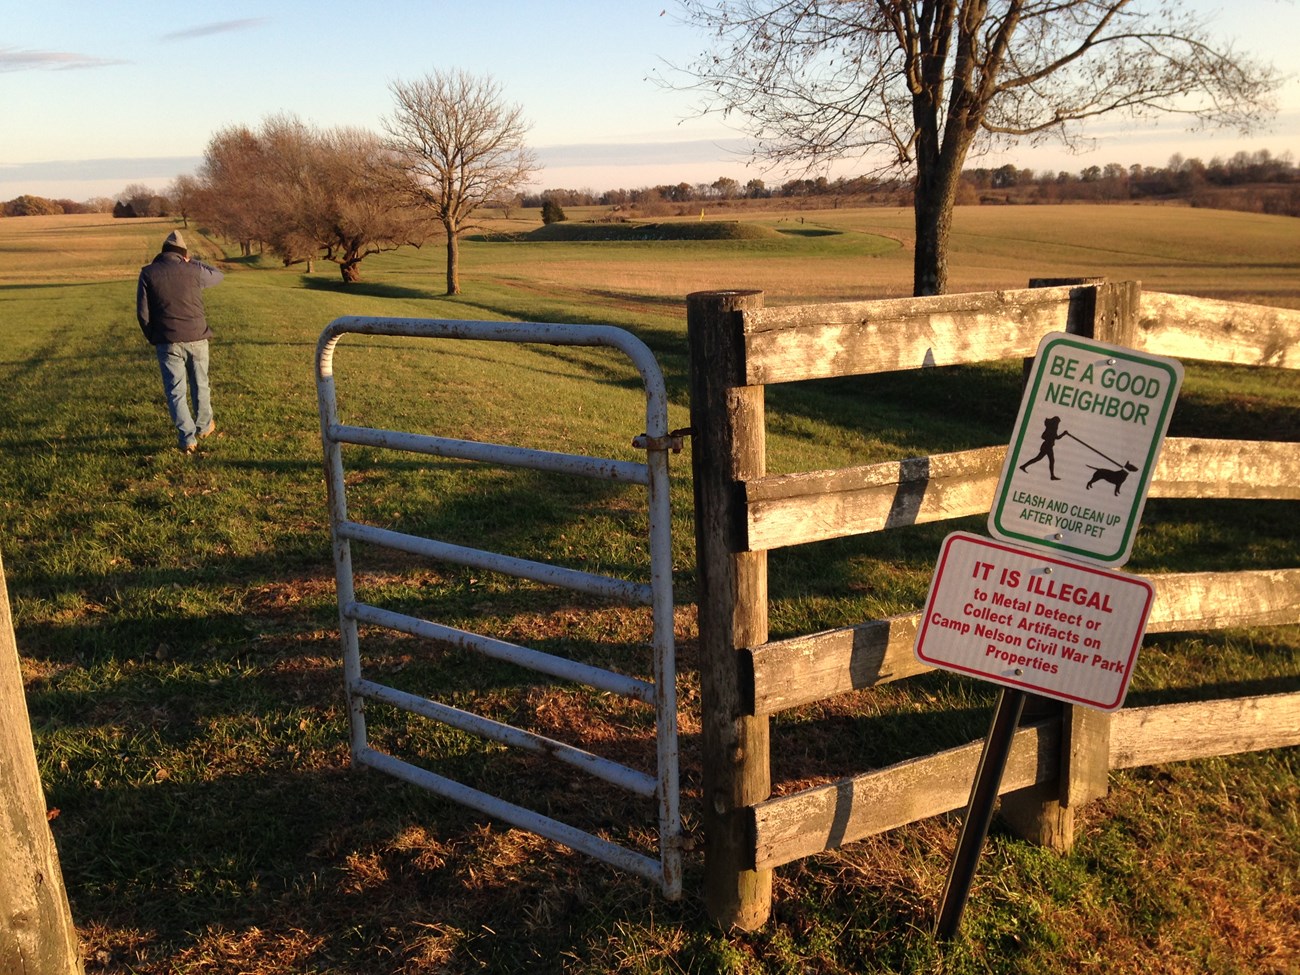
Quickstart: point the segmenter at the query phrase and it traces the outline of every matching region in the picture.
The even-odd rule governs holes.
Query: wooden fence
[[[688,297],[702,697],[703,820],[706,848],[705,902],[711,916],[723,926],[754,930],[769,917],[773,867],[965,805],[982,745],[981,741],[788,795],[770,796],[769,717],[785,709],[926,672],[913,653],[918,613],[772,642],[768,636],[767,551],[781,547],[988,512],[1007,448],[1000,446],[844,469],[769,476],[765,473],[764,384],[1032,356],[1046,332],[1065,331],[1167,356],[1288,369],[1300,368],[1300,312],[1143,292],[1135,282],[1041,283],[1026,290],[765,309],[761,292],[707,292]],[[1108,770],[1300,743],[1300,692],[1198,703],[1124,709],[1114,715],[1047,702],[1018,729],[1001,787],[1003,816],[1021,834],[1063,850],[1073,839],[1073,812],[1081,803],[1106,795]],[[1300,567],[1158,576],[1148,632],[1198,631],[1300,622]],[[1150,497],[1300,499],[1300,453],[1294,443],[1169,438],[1150,487]]]

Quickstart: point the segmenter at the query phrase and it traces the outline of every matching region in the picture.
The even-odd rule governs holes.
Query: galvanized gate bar
[[[682,839],[679,797],[669,491],[667,455],[672,444],[668,429],[666,388],[656,360],[646,345],[626,331],[608,326],[355,317],[350,315],[331,322],[322,333],[317,346],[316,377],[329,500],[352,755],[356,764],[374,767],[443,796],[658,883],[670,900],[680,897]],[[642,378],[646,395],[645,432],[633,442],[646,451],[646,464],[340,424],[334,387],[333,355],[340,338],[346,333],[613,348],[627,356]],[[649,585],[440,542],[348,520],[341,447],[343,442],[636,484],[647,487],[650,564]],[[652,607],[653,680],[649,682],[425,620],[356,602],[351,547],[354,540]],[[367,623],[437,640],[530,668],[536,672],[636,698],[654,705],[656,721],[656,773],[654,777],[573,747],[362,678],[358,623]],[[373,749],[367,743],[364,702],[368,698],[502,742],[555,757],[636,794],[658,799],[659,860],[646,856]]]
[[[556,758],[614,785],[648,798],[654,798],[656,782],[654,777],[559,741],[443,704],[364,679],[355,691],[369,699],[379,701],[500,743]]]
[[[631,604],[650,605],[652,600],[652,586],[607,577],[546,563],[541,563],[443,542],[354,522],[348,521],[335,526],[340,536],[355,541],[368,542],[412,554],[580,591]]]
[[[376,625],[415,636],[450,644],[477,652],[487,657],[518,665],[550,676],[653,703],[655,699],[655,684],[504,641],[361,603],[354,603],[341,609],[350,620]]]
[[[675,893],[666,886],[667,882],[661,862],[610,842],[561,822],[480,791],[370,748],[365,748],[353,756],[356,763],[377,769],[421,787],[437,795],[565,845],[575,850],[664,886],[666,895],[675,898],[680,896],[680,874],[676,878]]]
[[[358,445],[397,449],[436,456],[495,463],[547,472],[561,473],[647,485],[649,477],[646,464],[539,450],[371,428],[337,425],[328,432],[335,441]]]

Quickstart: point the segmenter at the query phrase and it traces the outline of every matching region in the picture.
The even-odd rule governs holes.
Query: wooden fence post
[[[34,749],[4,573],[0,562],[0,858],[4,879],[0,883],[0,971],[39,975],[80,975],[83,967],[57,853],[48,824],[47,810]]]
[[[1108,789],[1111,714],[1088,708],[1062,704],[1039,698],[1026,707],[1024,720],[1032,720],[1054,710],[1061,714],[1060,774],[1058,780],[1004,795],[1001,801],[1001,816],[1018,836],[1062,852],[1068,851],[1074,843],[1074,810],[1088,801],[1106,796]],[[1029,287],[1078,285],[1077,295],[1072,295],[1066,331],[1116,345],[1132,347],[1139,318],[1141,288],[1138,282],[1108,282],[1103,278],[1076,279],[1030,279]]]
[[[705,839],[705,906],[712,920],[726,928],[757,929],[767,921],[771,909],[772,871],[755,869],[755,841],[752,806],[770,796],[769,728],[767,718],[753,715],[753,681],[738,651],[765,643],[768,636],[767,553],[743,551],[744,518],[737,482],[765,474],[764,388],[744,385],[742,313],[763,307],[762,292],[699,292],[686,298],[690,355],[690,405],[698,579],[699,647],[702,706],[703,824]]]

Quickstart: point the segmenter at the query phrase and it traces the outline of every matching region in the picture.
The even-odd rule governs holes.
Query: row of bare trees
[[[1297,215],[1297,208],[1270,208],[1270,200],[1300,198],[1300,169],[1290,151],[1275,155],[1267,149],[1240,151],[1226,159],[1216,156],[1208,163],[1175,152],[1165,166],[1113,163],[1086,166],[1076,171],[1022,168],[1013,164],[963,169],[957,200],[960,205],[982,202],[1039,203],[1074,201],[1107,203],[1151,199],[1185,199],[1192,205]],[[635,209],[646,215],[661,215],[677,204],[799,198],[830,198],[868,204],[907,205],[911,202],[912,183],[900,176],[855,176],[796,178],[770,186],[757,177],[742,183],[725,175],[711,182],[648,185],[631,189],[553,188],[501,196],[489,205],[508,214],[518,207],[538,209],[549,203],[562,207],[602,206]],[[185,205],[191,206],[198,183],[193,176],[180,176],[162,193],[141,184],[130,184],[116,196],[80,201],[24,195],[0,203],[0,217],[119,212],[123,216],[185,216]]]
[[[515,194],[538,165],[523,140],[528,128],[520,107],[506,102],[492,78],[455,71],[437,72],[411,82],[397,81],[390,87],[397,103],[381,134],[358,128],[316,129],[289,113],[267,117],[258,128],[235,124],[212,136],[197,176],[180,178],[175,186],[176,205],[186,219],[195,218],[228,239],[239,242],[243,255],[267,248],[289,265],[319,259],[337,263],[344,283],[359,281],[361,262],[370,255],[439,238],[446,242],[446,293],[460,294],[458,238],[473,226],[474,213],[489,202]]]
[[[1207,163],[1175,153],[1166,166],[1108,164],[1086,166],[1074,172],[1051,169],[1036,170],[1009,165],[963,169],[957,202],[963,204],[979,202],[984,191],[1024,191],[1004,195],[1005,202],[1089,201],[1104,202],[1183,197],[1194,202],[1197,190],[1239,187],[1255,189],[1300,186],[1300,168],[1289,151],[1276,156],[1265,148],[1251,152],[1239,151],[1227,160],[1217,156]],[[912,182],[894,174],[883,176],[797,177],[772,186],[757,178],[743,183],[725,176],[711,182],[663,184],[632,189],[552,188],[524,194],[520,205],[536,209],[550,200],[562,206],[638,207],[647,213],[655,204],[828,197],[878,202],[912,196]]]

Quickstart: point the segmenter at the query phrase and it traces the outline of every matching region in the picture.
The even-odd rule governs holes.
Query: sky
[[[392,83],[451,68],[492,76],[532,123],[528,141],[543,165],[532,188],[606,189],[758,178],[774,186],[793,175],[750,162],[742,130],[713,116],[698,118],[695,96],[653,82],[704,51],[707,39],[678,20],[675,0],[293,0],[225,0],[220,4],[103,0],[0,0],[0,201],[26,194],[79,201],[116,194],[133,182],[163,190],[176,176],[196,171],[211,135],[230,125],[256,127],[267,117],[285,111],[316,127],[357,126],[378,131],[393,108]],[[1137,130],[1103,121],[1087,130],[1099,145],[1083,155],[1028,147],[968,161],[968,166],[1012,163],[1022,168],[1078,171],[1091,164],[1165,165],[1173,153],[1204,160],[1262,149],[1300,159],[1300,24],[1298,0],[1188,0],[1198,8],[1217,13],[1217,31],[1287,74],[1279,114],[1270,129],[1246,138],[1224,131],[1211,136],[1188,133],[1176,119]],[[868,167],[847,161],[827,175],[851,175]]]

